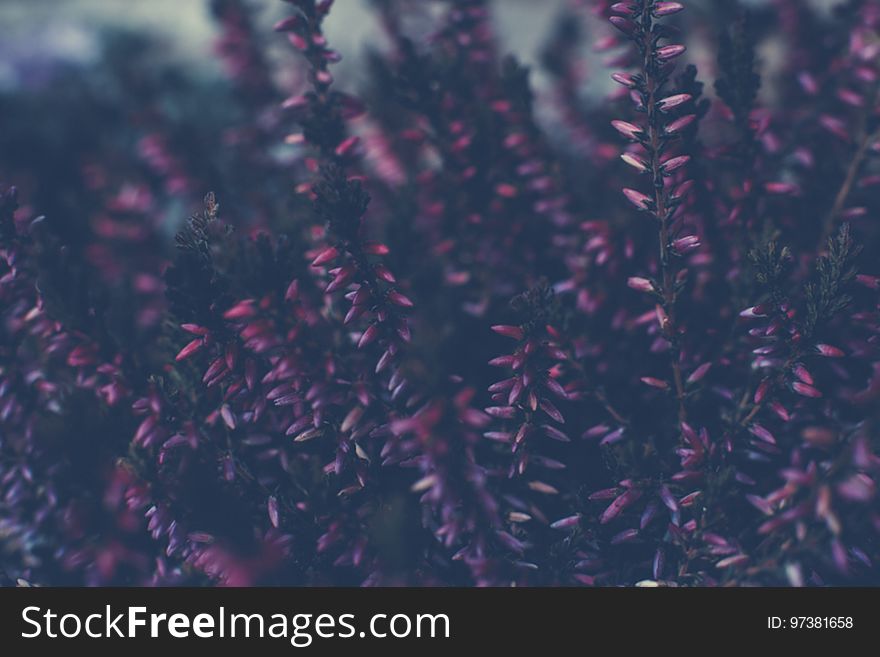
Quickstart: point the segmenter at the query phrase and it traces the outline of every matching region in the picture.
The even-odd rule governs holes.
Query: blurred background
[[[223,16],[234,3],[229,0],[1,0],[0,23],[5,27],[0,51],[0,179],[16,183],[41,213],[68,217],[77,206],[82,174],[94,179],[91,162],[125,161],[136,150],[154,174],[170,181],[165,195],[155,197],[154,215],[167,233],[173,232],[207,189],[226,189],[226,197],[241,198],[241,213],[248,212],[243,187],[263,184],[267,176],[255,173],[255,181],[239,175],[242,155],[227,148],[238,141],[260,142],[244,134],[249,126],[268,136],[259,151],[283,168],[297,153],[269,129],[279,121],[270,111],[303,85],[301,61],[282,35],[272,33],[272,24],[290,10],[281,0],[248,0],[248,27],[243,33]],[[616,55],[600,45],[613,29],[593,12],[591,0],[496,0],[489,5],[501,49],[529,67],[537,117],[550,138],[569,151],[581,148],[559,130],[551,91],[543,54],[549,52],[563,25],[576,25],[585,37],[576,49],[579,103],[586,112],[601,105],[612,86],[608,67]],[[337,88],[374,102],[384,94],[371,67],[371,54],[388,49],[375,0],[337,0],[325,25],[327,38],[343,59],[332,68]],[[713,96],[714,40],[733,16],[737,4],[726,0],[690,0],[687,31],[688,59],[698,66],[707,96]],[[762,80],[761,105],[773,108],[786,46],[763,11],[773,0],[740,0],[755,10]],[[446,3],[428,0],[402,0],[406,34],[424,44]],[[274,80],[262,84],[269,92],[260,97],[246,70],[250,46],[259,43],[257,71],[269,71]],[[836,0],[800,0],[828,12]],[[185,161],[175,163],[172,151]],[[120,178],[127,175],[109,166]],[[191,172],[189,181],[178,173]]]
[[[211,17],[209,2],[201,0],[151,0],[147,2],[133,2],[129,0],[3,0],[0,4],[0,24],[5,26],[3,42],[0,46],[0,87],[13,87],[51,61],[66,60],[88,65],[100,55],[100,34],[107,31],[134,31],[152,35],[164,44],[166,56],[199,68],[209,75],[219,75],[219,64],[208,56],[216,26]],[[493,16],[506,49],[528,63],[534,63],[556,18],[565,8],[590,3],[568,0],[493,0]],[[329,39],[343,55],[343,61],[336,67],[342,80],[356,78],[365,47],[381,47],[382,33],[370,8],[371,0],[337,0],[326,26]],[[263,27],[268,29],[285,9],[280,0],[252,0]],[[827,10],[839,2],[835,0],[801,0],[805,3]],[[713,0],[693,0],[687,4],[697,9],[719,3]],[[770,0],[745,0],[743,4],[757,7],[768,4]],[[414,0],[426,4],[431,4],[430,0]]]

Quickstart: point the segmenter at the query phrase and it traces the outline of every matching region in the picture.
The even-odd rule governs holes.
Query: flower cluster
[[[211,0],[223,80],[206,82],[158,56],[148,38],[107,34],[101,58],[90,68],[68,67],[0,94],[7,129],[0,136],[0,196],[0,582],[96,585],[599,585],[684,586],[877,584],[880,580],[880,271],[869,255],[880,248],[877,187],[880,178],[880,2],[855,0],[825,14],[793,0],[717,3],[698,13],[668,0],[574,1],[563,9],[534,70],[505,54],[494,2],[375,0],[380,29],[359,89],[345,89],[333,74],[342,57],[325,29],[338,13],[331,0],[291,0],[266,6],[278,21],[264,34],[257,2]]]

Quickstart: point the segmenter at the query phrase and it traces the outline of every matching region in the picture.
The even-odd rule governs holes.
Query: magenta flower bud
[[[695,491],[682,497],[679,501],[680,506],[684,507],[688,507],[693,506],[697,499],[702,495],[702,491]]]
[[[501,419],[513,419],[516,415],[516,408],[509,406],[495,406],[493,407],[488,407],[483,410],[489,415]]]
[[[236,427],[236,422],[235,417],[232,412],[228,404],[223,404],[220,410],[221,417],[226,425],[230,430],[234,430]]]
[[[761,306],[754,306],[746,309],[740,312],[738,316],[745,318],[751,318],[766,317],[766,310]]]
[[[267,503],[267,510],[270,521],[274,528],[278,528],[280,524],[280,517],[277,498],[274,496],[269,496]]]
[[[559,410],[547,399],[542,399],[539,404],[541,409],[553,420],[560,424],[564,424],[565,422],[564,418]]]
[[[765,442],[772,444],[776,444],[775,438],[771,432],[761,425],[757,423],[753,423],[749,428],[749,432]]]
[[[863,107],[865,104],[865,100],[862,95],[849,89],[840,89],[837,93],[838,98],[843,102],[854,107]]]
[[[278,21],[273,25],[273,30],[277,32],[283,32],[290,31],[296,28],[300,22],[300,16],[291,16]]]
[[[614,72],[611,76],[614,81],[630,89],[635,88],[636,84],[636,79],[631,75],[626,73],[618,72]]]
[[[299,296],[299,283],[298,279],[294,279],[289,285],[286,290],[285,295],[285,300],[290,301],[295,301]]]
[[[669,388],[669,384],[665,381],[654,377],[650,377],[646,376],[639,379],[645,384],[649,386],[664,390]]]
[[[844,141],[849,141],[851,137],[847,124],[839,118],[825,114],[819,117],[819,122],[822,127]]]
[[[363,333],[360,338],[358,342],[358,348],[363,348],[377,339],[379,335],[379,330],[375,324],[371,324]]]
[[[812,375],[802,364],[798,363],[793,368],[793,372],[796,377],[801,381],[805,383],[810,385],[814,384],[814,379]]]
[[[774,401],[770,403],[770,407],[773,411],[775,413],[785,422],[789,421],[791,417],[790,413],[779,402],[774,400]]]
[[[630,36],[635,30],[635,24],[631,21],[619,16],[611,16],[609,20],[611,24],[623,33]]]
[[[634,141],[638,141],[644,133],[642,131],[638,126],[621,120],[615,120],[611,122],[612,126],[625,137]]]
[[[827,357],[831,357],[836,358],[844,356],[844,352],[840,349],[831,345],[825,344],[816,344],[816,349],[821,356]]]
[[[648,168],[647,163],[640,158],[631,153],[623,153],[620,157],[624,162],[638,170],[640,172],[645,172]]]
[[[874,290],[880,290],[880,277],[861,274],[856,276],[857,282],[864,286]]]
[[[399,292],[393,289],[388,295],[388,300],[394,304],[402,307],[409,308],[414,307],[414,303],[407,297]]]
[[[685,115],[673,121],[666,126],[665,131],[668,134],[675,134],[683,130],[694,122],[697,117],[693,113],[688,115]]]
[[[192,334],[201,336],[205,336],[209,334],[209,330],[206,328],[196,324],[189,323],[181,324],[181,328],[186,331]]]
[[[651,281],[647,279],[639,277],[628,277],[627,283],[629,287],[640,292],[653,292],[655,288]]]
[[[566,529],[577,525],[581,517],[579,513],[571,516],[561,519],[551,524],[550,527],[553,529]]]
[[[691,158],[687,155],[673,157],[661,163],[665,173],[670,173],[684,166]]]
[[[621,543],[628,542],[634,540],[638,537],[639,531],[635,528],[622,531],[613,537],[610,542],[611,545],[616,545]]]
[[[687,383],[696,383],[703,379],[712,367],[712,362],[708,362],[702,364],[696,368],[693,372],[687,379]]]
[[[715,567],[721,569],[733,566],[741,565],[748,562],[749,556],[742,554],[736,554],[722,559],[715,564]]]
[[[700,245],[700,241],[698,237],[694,235],[687,235],[689,236],[684,236],[677,239],[672,242],[672,247],[675,252],[679,254],[685,254],[699,247]]]
[[[638,500],[642,496],[642,492],[637,489],[630,489],[619,496],[608,506],[600,517],[600,524],[606,524],[618,516],[623,511]]]
[[[822,393],[815,388],[803,382],[797,381],[792,384],[792,389],[799,394],[806,397],[814,398],[818,398],[822,397]]]
[[[764,185],[765,190],[770,194],[783,195],[795,195],[799,190],[796,184],[785,182],[769,182]]]
[[[629,16],[634,13],[634,7],[630,3],[626,2],[617,2],[612,5],[609,9],[611,12],[622,15]]]
[[[758,404],[762,403],[766,396],[769,390],[770,384],[769,380],[765,379],[758,386],[754,395],[754,403]]]
[[[224,318],[228,320],[239,319],[252,317],[257,313],[252,304],[252,300],[248,299],[240,302],[223,314]]]
[[[695,183],[692,179],[688,179],[683,182],[674,190],[673,195],[676,198],[681,198],[685,196],[690,192],[693,187]]]
[[[499,183],[495,188],[495,192],[500,196],[504,198],[513,198],[517,196],[518,192],[517,188],[513,185],[508,183]]]
[[[819,86],[814,76],[808,72],[800,72],[797,77],[799,83],[806,93],[810,95],[816,95],[819,91]]]
[[[503,325],[495,325],[490,328],[500,335],[518,340],[522,340],[524,336],[524,331],[519,326]]]
[[[396,283],[396,279],[392,272],[384,265],[380,264],[374,267],[374,271],[376,275],[379,279],[391,284]]]
[[[679,44],[674,44],[661,47],[657,49],[656,54],[657,59],[664,61],[670,60],[681,55],[686,51],[686,46]]]
[[[634,205],[641,210],[648,210],[652,204],[652,200],[646,195],[636,190],[628,188],[624,188],[623,193],[628,200]]]
[[[691,100],[692,96],[689,94],[674,94],[676,95],[669,96],[658,101],[657,105],[660,110],[666,112]]]
[[[380,243],[373,242],[369,242],[364,244],[362,248],[364,252],[371,255],[384,256],[389,254],[390,250],[388,246],[384,244]]]
[[[321,251],[318,255],[312,262],[312,266],[320,266],[332,261],[339,256],[339,251],[334,247],[328,247]]]
[[[334,152],[339,157],[344,157],[354,150],[360,142],[360,138],[357,136],[350,136],[341,142],[336,148]]]
[[[182,361],[200,349],[204,343],[201,337],[193,340],[180,350],[175,359],[177,361]]]
[[[659,17],[671,15],[681,11],[685,8],[681,3],[675,2],[659,2],[654,5],[653,12],[654,16]]]

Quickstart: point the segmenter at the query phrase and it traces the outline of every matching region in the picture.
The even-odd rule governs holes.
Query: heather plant
[[[161,57],[143,35],[109,34],[93,67],[63,66],[0,96],[0,301],[0,575],[4,582],[81,585],[577,585],[620,586],[859,585],[880,583],[880,404],[880,270],[877,265],[880,168],[880,2],[847,0],[826,11],[801,2],[568,2],[532,67],[507,54],[487,0],[370,1],[380,29],[363,58],[366,79],[346,87],[333,78],[339,55],[325,29],[335,16],[331,0],[211,1],[222,81],[209,83]]]

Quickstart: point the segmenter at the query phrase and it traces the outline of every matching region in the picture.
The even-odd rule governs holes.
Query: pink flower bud
[[[814,76],[808,72],[800,72],[797,77],[799,83],[806,93],[810,95],[816,95],[819,90],[819,86]]]
[[[769,380],[765,379],[759,385],[754,395],[754,403],[759,404],[764,400],[769,390],[770,384]]]
[[[638,141],[643,134],[642,130],[636,125],[620,120],[615,120],[611,122],[612,126],[625,137],[634,141]]]
[[[363,245],[363,251],[368,254],[373,255],[381,256],[388,255],[390,251],[389,247],[384,244],[380,243],[372,242],[368,242]]]
[[[504,198],[511,198],[516,197],[518,192],[516,187],[508,183],[499,183],[495,188],[495,193]]]
[[[341,142],[336,148],[334,152],[339,157],[343,157],[352,152],[360,142],[360,138],[357,136],[350,136]]]
[[[687,114],[673,121],[666,126],[665,130],[667,134],[674,134],[681,131],[693,123],[697,116],[693,114]]]
[[[685,196],[690,192],[694,185],[694,181],[692,179],[688,179],[681,183],[674,191],[673,196],[676,198],[681,198]]]
[[[825,114],[824,114],[819,117],[819,122],[822,127],[844,141],[849,141],[851,137],[847,124],[839,118]]]
[[[522,340],[524,336],[523,330],[519,326],[505,325],[495,325],[490,328],[500,335],[517,340]]]
[[[658,101],[657,105],[660,110],[666,112],[691,100],[692,96],[689,94],[674,94],[676,95],[669,96]]]
[[[208,335],[209,331],[208,329],[199,325],[190,323],[181,324],[181,328],[186,331],[190,333],[195,335],[204,336]]]
[[[857,282],[864,286],[874,290],[880,290],[880,277],[861,274],[856,276]]]
[[[577,525],[581,517],[579,513],[571,516],[561,519],[551,524],[550,527],[553,529],[566,529]]]
[[[766,309],[761,306],[754,306],[746,309],[740,312],[738,316],[745,318],[749,318],[766,317]]]
[[[792,384],[792,389],[799,394],[806,397],[814,398],[818,398],[822,397],[822,393],[815,388],[805,383],[799,381]]]
[[[669,388],[668,382],[658,379],[654,377],[649,377],[641,377],[640,380],[647,385],[653,387],[665,390]]]
[[[226,425],[230,430],[234,430],[236,428],[236,424],[235,417],[232,412],[230,408],[227,404],[223,404],[220,410],[221,417]]]
[[[656,54],[657,59],[664,61],[672,59],[679,56],[686,51],[686,46],[679,44],[662,46],[661,48],[657,49]]]
[[[332,261],[339,256],[339,251],[334,247],[328,247],[321,251],[318,255],[312,262],[312,266],[320,266]]]
[[[793,368],[793,372],[796,377],[801,381],[807,384],[813,385],[814,379],[811,374],[802,364],[798,363]]]
[[[184,360],[197,351],[205,344],[201,338],[197,338],[188,343],[177,355],[175,359],[177,361]]]
[[[675,2],[667,2],[659,2],[654,5],[653,14],[657,17],[668,16],[682,11],[684,7],[681,3]]]
[[[677,239],[672,242],[672,247],[675,252],[679,254],[684,254],[693,250],[700,246],[700,241],[698,237],[694,235],[687,235],[689,236],[684,236]]]
[[[849,89],[840,89],[837,93],[838,98],[843,102],[854,107],[863,107],[865,103],[864,97],[860,94]]]
[[[756,422],[749,427],[749,432],[765,442],[772,444],[776,444],[775,438],[771,432],[761,425]]]
[[[277,32],[282,32],[294,30],[300,22],[300,16],[291,16],[274,23],[273,30]]]
[[[633,289],[642,292],[654,292],[654,286],[650,280],[639,277],[629,277],[627,281],[628,286]]]
[[[825,344],[817,344],[816,348],[819,354],[825,357],[833,357],[835,358],[845,356],[844,352],[840,349],[831,345]]]
[[[612,5],[609,9],[612,13],[628,16],[632,15],[634,9],[632,5],[628,2],[617,2]]]
[[[240,302],[230,309],[226,311],[223,315],[225,319],[229,320],[246,318],[255,316],[256,312],[252,304],[252,300],[248,299]]]
[[[414,307],[413,302],[409,298],[397,291],[393,289],[388,295],[388,300],[392,303],[401,307],[410,308]]]
[[[641,210],[648,210],[652,204],[652,200],[646,195],[636,190],[628,188],[624,188],[623,193],[628,200]]]
[[[684,165],[691,159],[690,156],[683,155],[670,158],[662,163],[663,168],[666,173],[670,173],[680,168]]]
[[[704,378],[711,368],[713,363],[708,362],[702,364],[696,368],[692,374],[686,379],[687,383],[694,383],[698,382]]]
[[[636,27],[634,23],[620,16],[613,16],[608,19],[612,24],[615,27],[623,33],[629,35],[634,32]]]
[[[795,195],[799,190],[796,184],[785,182],[769,182],[764,185],[765,190],[770,194],[783,195]]]
[[[636,86],[636,82],[635,77],[631,75],[626,73],[618,72],[614,72],[611,76],[614,81],[626,87],[631,89]]]
[[[639,172],[643,172],[647,171],[647,164],[640,158],[630,153],[622,153],[621,158],[624,162],[638,170]]]
[[[280,517],[279,513],[278,502],[275,496],[269,496],[267,503],[267,510],[270,521],[274,528],[278,528],[280,524]]]
[[[379,335],[379,331],[375,324],[371,324],[363,333],[360,338],[358,342],[358,348],[363,348],[377,339]]]

